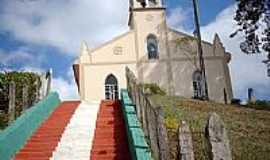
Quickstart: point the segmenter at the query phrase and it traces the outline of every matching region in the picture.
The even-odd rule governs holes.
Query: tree
[[[263,50],[268,54],[267,59],[270,60],[270,0],[236,0],[238,5],[237,10],[235,14],[234,20],[237,21],[238,28],[237,29],[231,36],[232,37],[236,36],[239,32],[244,33],[245,39],[244,41],[240,43],[240,47],[243,52],[247,54],[254,54],[261,53],[261,50]],[[264,31],[260,34],[259,31]]]

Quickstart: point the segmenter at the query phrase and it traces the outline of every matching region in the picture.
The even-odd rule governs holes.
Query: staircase
[[[73,101],[61,103],[40,126],[27,141],[21,150],[14,156],[14,160],[90,160],[127,160],[131,159],[129,152],[127,136],[120,102],[118,101],[102,101],[100,105],[96,103]]]
[[[99,104],[97,103],[90,103],[82,102],[76,110],[71,119],[69,124],[67,125],[60,142],[59,142],[57,147],[53,154],[52,158],[49,160],[89,160],[92,143],[94,135],[98,109],[99,109]]]
[[[98,113],[95,132],[93,144],[91,152],[91,156],[90,159],[93,160],[127,160],[131,159],[128,146],[128,143],[126,131],[120,102],[116,101],[102,101],[100,105],[99,113]]]
[[[17,153],[14,159],[17,160],[48,160],[51,156],[57,145],[60,140],[61,136],[65,129],[65,126],[68,124],[71,117],[75,111],[78,106],[80,102],[76,101],[72,101],[74,102],[64,102],[57,108],[55,110],[50,116],[48,119],[44,121],[41,125],[33,134],[22,149]]]

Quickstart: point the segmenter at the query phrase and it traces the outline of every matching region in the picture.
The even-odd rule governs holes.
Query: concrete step
[[[48,119],[44,121],[38,129],[37,129],[26,143],[22,149],[16,154],[14,159],[17,160],[42,160],[47,159],[47,160],[51,157],[53,152],[59,141],[62,134],[72,115],[78,106],[79,102],[63,102],[58,106],[48,118]]]
[[[119,101],[118,103],[111,101],[102,101],[100,107],[96,124],[96,128],[95,131],[93,144],[91,152],[91,160],[109,160],[120,159],[127,160],[131,159],[128,148],[126,132],[123,116],[121,111],[121,107]]]
[[[66,127],[64,132],[59,143],[58,144],[56,150],[53,152],[53,156],[49,159],[54,160],[89,160],[91,147],[92,145],[92,140],[94,136],[94,133],[97,115],[98,110],[99,106],[98,104],[92,104],[82,103],[78,108],[71,118],[70,122]]]

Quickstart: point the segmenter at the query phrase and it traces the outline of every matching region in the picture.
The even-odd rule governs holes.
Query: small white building
[[[130,29],[129,31],[119,36],[95,49],[89,49],[86,43],[82,44],[80,55],[74,65],[74,70],[76,81],[77,82],[81,99],[87,101],[92,100],[113,99],[118,97],[120,88],[126,88],[125,67],[128,66],[135,74],[140,82],[149,83],[155,83],[167,91],[168,95],[175,95],[190,98],[198,96],[199,87],[201,76],[199,70],[199,63],[197,51],[197,42],[195,37],[179,32],[168,27],[166,21],[166,12],[161,0],[147,0],[144,8],[138,0],[130,0],[130,11],[128,24]],[[231,54],[227,53],[220,40],[216,34],[212,43],[203,42],[203,48],[209,95],[210,100],[216,101],[221,103],[228,102],[233,98],[232,86],[228,64],[231,58]]]

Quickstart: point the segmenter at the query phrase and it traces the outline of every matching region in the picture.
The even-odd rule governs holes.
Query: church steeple
[[[158,8],[162,7],[162,0],[130,0],[130,7],[131,9],[142,8]]]
[[[142,18],[144,17],[140,17],[145,13],[145,14],[152,12],[153,10],[157,11],[161,11],[165,13],[165,8],[162,3],[164,1],[162,0],[129,0],[130,2],[130,9],[128,25],[129,25],[130,29],[133,29],[134,27],[134,22],[137,21],[138,21],[138,15],[141,19]],[[137,18],[134,17],[137,12]],[[152,17],[150,14],[149,15],[149,17]],[[146,19],[150,19],[152,18],[148,18]]]

